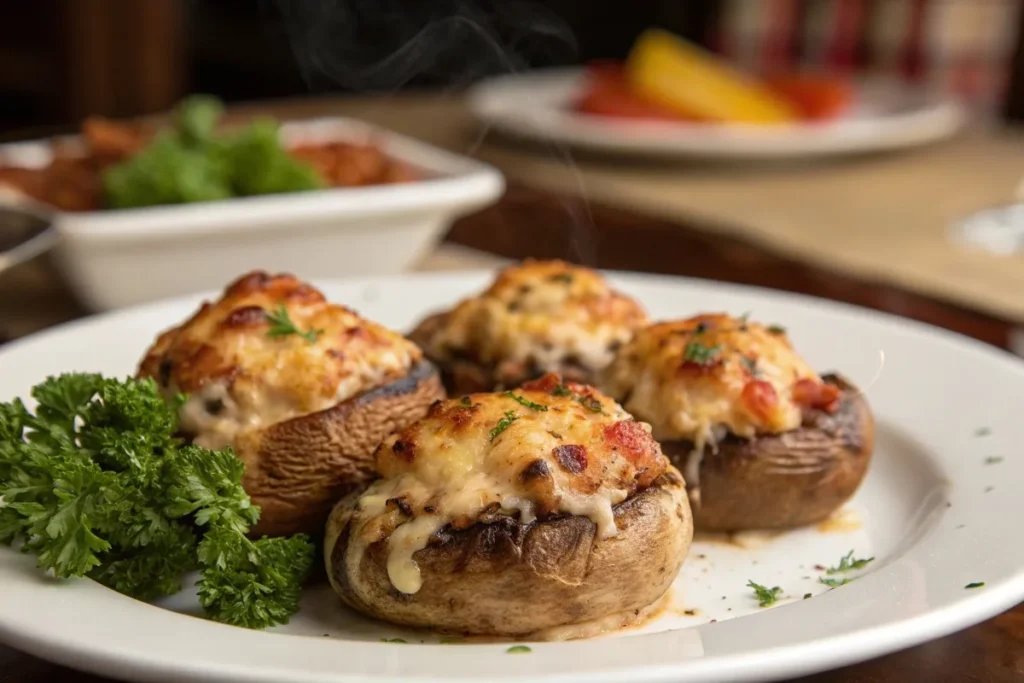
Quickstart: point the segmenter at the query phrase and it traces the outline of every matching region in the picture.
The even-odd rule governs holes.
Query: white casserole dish
[[[504,177],[492,167],[363,122],[344,118],[322,118],[285,123],[280,130],[285,145],[333,141],[372,142],[388,155],[415,167],[424,177],[414,182],[229,199],[221,201],[133,209],[51,213],[58,232],[56,259],[77,296],[93,310],[108,310],[166,297],[216,289],[239,274],[258,267],[270,271],[299,272],[309,279],[401,273],[437,243],[456,218],[494,203],[504,192]],[[0,165],[41,166],[50,160],[50,140],[0,145]],[[0,188],[1,201],[26,202],[7,188]]]

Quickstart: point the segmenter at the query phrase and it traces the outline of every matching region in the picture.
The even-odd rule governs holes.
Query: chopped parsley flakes
[[[514,411],[510,410],[504,413],[504,417],[500,420],[494,428],[490,430],[489,439],[492,441],[509,427],[512,423],[518,419],[518,415]]]
[[[683,355],[685,361],[694,363],[700,365],[710,365],[717,357],[721,351],[721,347],[717,345],[710,347],[698,341],[691,341],[685,346]]]
[[[546,412],[548,410],[548,406],[530,401],[522,396],[516,394],[511,391],[507,391],[503,393],[505,396],[514,400],[520,404],[526,407],[536,411]]]
[[[972,582],[965,585],[965,589],[973,589],[980,588],[985,586],[985,582]]]
[[[603,413],[603,408],[599,400],[589,396],[574,393],[561,384],[552,389],[551,394],[555,396],[572,396],[578,402],[590,411],[597,413]],[[547,407],[543,407],[542,410],[547,410]]]
[[[775,603],[782,592],[781,588],[777,586],[770,589],[762,585],[756,583],[749,579],[747,586],[752,588],[758,601],[760,607],[766,607]]]
[[[853,558],[853,550],[850,550],[847,554],[842,557],[838,566],[834,567],[829,567],[826,571],[827,575],[832,575],[862,569],[875,559],[874,557],[863,559],[857,559]]]
[[[852,580],[848,578],[830,578],[820,577],[818,582],[831,588],[835,588],[849,583]]]
[[[523,645],[518,645],[507,648],[506,652],[512,654],[526,653],[530,653],[533,651],[530,647]]]

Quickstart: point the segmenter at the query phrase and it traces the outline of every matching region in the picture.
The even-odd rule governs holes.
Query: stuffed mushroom
[[[617,348],[630,339],[635,329],[647,323],[646,315],[640,304],[610,288],[602,276],[593,270],[558,261],[527,261],[521,264],[505,268],[485,291],[460,303],[449,311],[433,315],[422,321],[410,336],[441,370],[447,387],[452,394],[487,391],[515,386],[548,372],[558,372],[569,380],[593,384],[597,373],[611,361]]]
[[[685,473],[697,530],[722,531],[790,528],[826,519],[855,493],[865,475],[873,450],[873,417],[862,394],[838,374],[819,375],[793,350],[784,329],[722,314],[709,314],[685,320],[655,324],[643,330],[618,352],[616,360],[607,368],[600,387],[638,418],[650,423],[667,456]]]
[[[397,333],[365,319],[344,306],[328,303],[319,291],[291,276],[252,272],[228,286],[219,301],[204,304],[189,320],[161,334],[143,358],[137,375],[155,379],[169,400],[183,393],[187,395],[179,410],[181,432],[200,446],[216,449],[231,446],[245,465],[243,485],[255,504],[262,508],[261,520],[252,533],[275,535],[320,531],[332,505],[348,490],[373,477],[373,452],[385,437],[424,416],[431,403],[445,396],[439,375],[414,344]]]
[[[625,614],[638,614],[664,596],[688,553],[692,535],[692,520],[682,477],[664,456],[646,424],[633,420],[621,407],[592,388],[548,374],[511,392],[473,394],[436,403],[425,418],[388,438],[376,453],[380,480],[340,501],[328,521],[324,553],[330,582],[346,604],[363,613],[394,623],[468,634],[523,636],[562,626],[590,624]]]

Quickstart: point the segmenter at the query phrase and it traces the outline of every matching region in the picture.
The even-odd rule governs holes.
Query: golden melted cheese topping
[[[707,314],[684,320],[655,324],[638,332],[633,340],[622,348],[614,361],[604,374],[602,389],[623,401],[626,409],[639,418],[650,422],[658,440],[689,440],[699,448],[725,431],[744,437],[752,437],[758,433],[777,433],[799,428],[802,420],[802,409],[808,401],[819,400],[814,391],[822,386],[820,378],[793,350],[784,330],[720,314]]]
[[[319,291],[289,275],[272,276],[255,271],[230,284],[217,302],[205,303],[188,321],[161,334],[142,360],[138,375],[155,377],[168,396],[182,391],[190,396],[180,412],[182,428],[195,436],[197,444],[216,449],[231,444],[241,430],[270,424],[326,409],[355,395],[404,376],[421,357],[419,348],[399,334],[362,318],[347,307],[328,303]]]
[[[492,285],[480,295],[463,301],[445,315],[443,321],[422,344],[429,355],[442,360],[468,356],[480,364],[496,366],[496,376],[522,377],[522,367],[534,367],[538,372],[557,371],[568,363],[594,372],[611,362],[616,348],[629,339],[636,328],[647,323],[646,313],[637,302],[611,289],[603,277],[593,270],[558,261],[529,261],[502,270]]]
[[[377,466],[381,477],[360,497],[358,514],[364,524],[355,536],[368,545],[386,538],[388,545],[388,573],[393,586],[405,593],[415,593],[420,587],[420,575],[412,555],[426,546],[432,534],[446,526],[465,529],[490,515],[516,516],[522,524],[559,513],[590,517],[603,538],[617,533],[612,508],[640,489],[645,488],[666,470],[668,462],[646,424],[634,421],[618,404],[584,384],[565,383],[553,373],[510,392],[471,395],[434,404],[428,416],[385,441],[377,451]]]

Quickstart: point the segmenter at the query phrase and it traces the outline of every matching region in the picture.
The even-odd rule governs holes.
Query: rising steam
[[[570,62],[577,54],[576,44],[569,26],[538,2],[522,0],[261,0],[268,19],[284,30],[299,69],[311,91],[339,88],[360,91],[396,90],[416,79],[457,88],[489,75],[517,72],[540,63]]]
[[[536,0],[261,0],[268,22],[284,30],[300,72],[310,90],[393,91],[415,81],[457,90],[487,76],[516,73],[536,66],[575,62],[579,50],[569,25]],[[558,198],[568,216],[573,257],[586,265],[594,265],[596,254],[590,230],[593,220],[582,177],[565,145],[553,139],[548,141],[549,152],[569,169],[579,187],[581,202]],[[484,130],[465,152],[473,153],[488,132]]]

